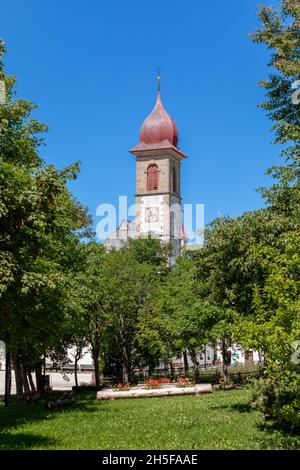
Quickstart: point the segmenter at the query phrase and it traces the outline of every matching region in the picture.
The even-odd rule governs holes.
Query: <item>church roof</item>
[[[143,122],[140,131],[140,143],[130,150],[132,153],[150,150],[171,149],[179,153],[182,157],[186,157],[178,148],[178,130],[173,120],[165,109],[161,99],[160,88],[157,89],[157,97],[155,105],[152,111]]]
[[[165,109],[162,103],[160,94],[160,90],[158,90],[157,95],[157,99],[154,108],[150,114],[144,121],[141,128],[140,133],[140,141],[146,144],[157,144],[166,140],[172,145],[176,147],[178,143],[178,132],[176,126],[174,122]]]

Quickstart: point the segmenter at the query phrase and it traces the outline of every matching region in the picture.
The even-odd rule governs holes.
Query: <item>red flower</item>
[[[160,383],[159,379],[146,379],[146,382],[147,388],[160,388]]]

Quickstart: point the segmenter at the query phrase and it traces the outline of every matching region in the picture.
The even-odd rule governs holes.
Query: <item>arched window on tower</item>
[[[177,175],[175,167],[173,167],[172,172],[172,190],[175,194],[177,191]]]
[[[153,190],[158,189],[158,169],[157,165],[153,164],[151,165],[149,165],[147,171],[147,190]]]

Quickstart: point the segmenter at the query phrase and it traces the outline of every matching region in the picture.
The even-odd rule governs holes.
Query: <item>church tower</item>
[[[181,247],[184,242],[182,225],[181,192],[180,184],[181,180],[180,174],[181,160],[186,157],[178,147],[178,133],[175,123],[166,111],[162,103],[160,92],[160,77],[156,77],[158,81],[157,100],[153,110],[143,123],[140,132],[140,143],[129,151],[136,156],[136,219],[135,228],[137,236],[150,234],[157,237],[164,242],[173,242],[173,257],[180,255]]]

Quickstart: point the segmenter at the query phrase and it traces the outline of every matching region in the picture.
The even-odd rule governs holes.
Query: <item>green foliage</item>
[[[129,239],[128,243],[128,247],[133,256],[138,262],[143,263],[147,263],[154,267],[156,267],[159,274],[167,272],[168,261],[172,253],[172,246],[170,243],[166,244],[162,244],[160,240],[154,238],[149,235],[146,239],[142,237],[134,239]]]
[[[76,258],[81,237],[90,233],[90,219],[84,207],[74,200],[67,187],[67,181],[76,178],[79,168],[77,163],[63,170],[58,170],[52,165],[46,165],[39,155],[39,148],[43,141],[40,134],[47,130],[47,126],[30,117],[35,105],[24,100],[17,99],[14,87],[15,79],[6,75],[1,59],[0,68],[1,79],[5,81],[7,94],[5,104],[0,106],[0,336],[7,344],[10,351],[26,360],[29,371],[47,350],[61,349],[63,341],[67,315],[74,306],[69,296],[69,288],[74,271],[78,262]],[[0,45],[0,55],[4,55],[5,47],[2,41]]]
[[[143,331],[141,324],[142,311],[146,307],[149,296],[157,282],[157,278],[161,278],[162,270],[166,271],[166,265],[162,268],[162,260],[166,262],[164,247],[157,243],[153,246],[152,240],[139,240],[129,241],[129,245],[119,250],[105,251],[103,246],[93,242],[82,246],[83,258],[81,269],[74,278],[74,287],[77,286],[75,295],[81,305],[74,317],[73,329],[74,333],[73,337],[76,343],[85,337],[92,348],[94,363],[98,363],[100,356],[105,362],[105,369],[109,370],[110,366],[114,364],[114,374],[118,374],[118,369],[122,368],[123,381],[128,383],[128,375],[133,366],[137,364],[145,353],[141,349],[137,353],[138,343]]]
[[[252,305],[255,316],[242,321],[238,333],[243,343],[254,347],[258,345],[263,349],[267,363],[267,378],[260,383],[256,395],[256,404],[263,412],[271,417],[276,425],[289,430],[299,430],[300,419],[299,406],[299,369],[292,362],[294,341],[300,338],[300,305],[299,301],[300,283],[300,188],[299,184],[300,168],[300,105],[292,101],[293,83],[300,78],[300,4],[295,0],[282,0],[280,13],[272,7],[261,6],[260,17],[264,27],[252,35],[254,41],[266,44],[273,51],[270,64],[276,72],[269,75],[269,80],[260,83],[266,89],[267,101],[261,104],[273,122],[277,143],[286,144],[282,154],[285,161],[285,165],[272,167],[268,172],[277,180],[272,187],[261,189],[270,207],[270,214],[275,219],[280,217],[284,222],[276,242],[269,244],[253,242],[250,249],[257,264],[265,273],[264,283],[254,283]]]
[[[270,170],[277,181],[270,189],[264,189],[263,193],[270,206],[268,210],[271,221],[275,221],[280,230],[274,232],[274,226],[269,225],[268,230],[272,239],[268,243],[264,239],[252,240],[249,247],[251,255],[258,268],[264,273],[263,282],[253,279],[253,295],[251,304],[254,314],[240,325],[240,335],[244,343],[256,345],[260,342],[270,365],[280,363],[288,369],[291,359],[293,341],[299,337],[299,278],[300,244],[299,229],[300,213],[299,168],[300,134],[299,105],[292,102],[292,81],[299,79],[300,49],[299,24],[300,16],[299,3],[293,0],[284,0],[281,4],[281,12],[277,12],[271,7],[261,7],[260,15],[264,28],[251,35],[255,41],[266,43],[273,52],[270,64],[277,73],[270,76],[269,82],[263,82],[263,86],[267,89],[267,101],[262,105],[268,112],[270,117],[275,123],[274,127],[278,142],[286,144],[284,151],[285,165]]]
[[[196,263],[201,295],[220,308],[235,310],[244,314],[249,314],[253,311],[251,303],[254,282],[259,284],[263,283],[264,273],[253,256],[250,245],[255,242],[262,242],[268,244],[274,243],[278,235],[282,230],[283,223],[280,218],[276,219],[266,209],[250,212],[236,218],[217,218],[205,231],[205,247],[193,256]]]
[[[136,347],[138,338],[141,332],[139,322],[139,318],[142,310],[147,301],[149,293],[155,280],[155,271],[152,266],[147,263],[138,262],[132,254],[131,250],[126,247],[118,251],[111,250],[106,256],[102,266],[101,278],[102,290],[102,308],[106,313],[108,320],[108,328],[114,340],[119,353],[122,358],[123,376],[123,381],[128,383],[128,375],[132,366],[133,357],[132,356],[133,352]]]
[[[286,213],[289,209],[299,221],[300,214],[299,189],[300,161],[300,103],[292,103],[293,83],[300,79],[300,7],[298,0],[282,0],[279,12],[272,7],[261,6],[259,15],[264,27],[251,35],[254,41],[260,43],[265,43],[272,51],[271,59],[269,64],[272,68],[272,72],[269,76],[269,80],[260,82],[266,90],[267,101],[261,104],[262,108],[266,110],[269,117],[274,123],[273,129],[275,133],[277,143],[286,144],[282,153],[285,162],[284,166],[274,166],[268,171],[279,181],[270,188],[263,188],[263,193],[267,201],[281,211]]]
[[[267,377],[255,383],[255,389],[253,405],[258,409],[263,412],[266,418],[272,419],[274,425],[288,432],[297,433],[300,429],[300,381],[299,366],[284,371],[276,369],[269,373]]]

